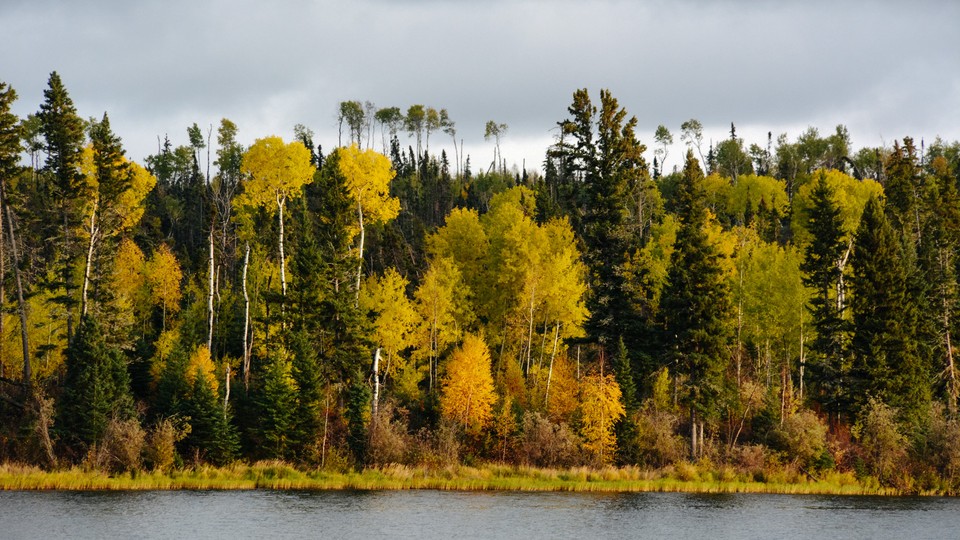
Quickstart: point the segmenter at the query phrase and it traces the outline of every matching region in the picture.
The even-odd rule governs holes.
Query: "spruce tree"
[[[708,241],[706,230],[709,216],[706,206],[702,171],[692,152],[688,150],[686,162],[677,192],[676,211],[680,224],[676,240],[676,245],[661,303],[665,332],[664,341],[673,360],[674,370],[686,377],[684,402],[689,408],[692,430],[696,429],[698,423],[716,415],[721,388],[724,363],[729,351],[731,332],[729,317],[732,309],[730,295],[720,264],[721,253]],[[694,435],[691,442],[692,457],[697,457],[698,451]]]
[[[848,368],[845,356],[848,338],[848,325],[843,316],[845,306],[842,298],[838,298],[838,291],[843,292],[843,272],[841,263],[847,249],[843,234],[839,209],[833,201],[833,191],[827,183],[825,175],[821,173],[812,192],[812,206],[808,220],[808,229],[812,235],[812,241],[807,247],[801,269],[805,274],[803,284],[813,290],[809,308],[817,334],[811,343],[811,382],[816,391],[814,397],[836,420],[847,407],[847,397],[842,382]]]
[[[230,421],[229,410],[224,410],[221,398],[214,391],[208,378],[200,373],[195,373],[193,384],[184,404],[184,413],[189,417],[190,433],[184,441],[184,446],[189,450],[194,451],[200,456],[217,465],[227,464],[235,458],[239,446],[237,433]]]
[[[42,253],[48,265],[52,266],[54,278],[45,285],[51,291],[63,290],[63,294],[56,295],[55,300],[65,308],[68,340],[72,338],[75,312],[79,302],[74,267],[83,250],[77,236],[76,230],[81,226],[83,203],[86,199],[87,186],[80,170],[81,154],[84,141],[84,124],[57,72],[52,72],[37,116],[40,121],[40,130],[45,140],[44,149],[47,156],[36,194],[35,208],[36,228],[40,233]]]
[[[617,462],[623,465],[637,464],[641,456],[641,452],[637,443],[638,431],[635,414],[639,408],[639,402],[636,385],[629,355],[622,336],[618,341],[616,352],[613,357],[613,366],[616,380],[620,388],[621,394],[621,400],[626,414],[618,420],[613,427],[617,442]]]
[[[280,346],[275,346],[265,359],[256,363],[263,366],[253,390],[253,398],[256,420],[251,429],[250,439],[254,445],[253,453],[259,457],[273,459],[282,459],[288,456],[292,448],[292,440],[296,399],[296,390],[292,383],[290,373],[291,368],[288,350]]]
[[[904,257],[904,249],[884,214],[880,204],[874,197],[866,205],[857,234],[851,259],[851,303],[853,326],[851,345],[852,364],[849,388],[853,407],[857,412],[866,405],[868,398],[878,399],[888,405],[898,409],[909,418],[918,419],[930,401],[929,368],[918,352],[917,334],[918,310],[908,282],[910,275],[909,261]]]
[[[126,364],[120,351],[110,347],[106,343],[101,326],[94,316],[82,317],[75,340],[68,346],[65,356],[66,373],[63,394],[59,404],[57,427],[68,440],[83,445],[90,445],[100,442],[111,419],[130,419],[134,413],[129,380]]]

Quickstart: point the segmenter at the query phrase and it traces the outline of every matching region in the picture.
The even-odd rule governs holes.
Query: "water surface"
[[[836,539],[891,538],[915,540],[960,537],[960,499],[938,498],[767,495],[757,494],[712,495],[668,493],[614,494],[489,492],[420,491],[225,491],[89,492],[0,492],[0,539],[118,538],[182,539],[187,538],[328,538],[339,539],[414,538],[418,539],[475,538],[519,539],[556,538],[604,539],[609,538],[699,538],[720,539],[767,538],[828,538]]]

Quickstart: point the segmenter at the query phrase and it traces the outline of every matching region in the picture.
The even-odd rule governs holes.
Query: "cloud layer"
[[[707,137],[722,138],[733,120],[750,142],[763,142],[767,131],[795,136],[809,124],[829,133],[837,123],[848,125],[855,146],[875,146],[902,136],[960,138],[960,39],[954,25],[960,18],[960,4],[952,2],[892,2],[759,1],[498,1],[428,0],[333,2],[302,0],[254,1],[61,2],[43,0],[6,2],[0,9],[1,78],[21,94],[15,111],[22,116],[37,111],[50,70],[59,71],[82,116],[99,116],[107,110],[130,155],[138,160],[155,151],[158,135],[183,144],[187,125],[215,126],[223,116],[237,122],[243,141],[275,133],[289,138],[296,122],[312,128],[325,149],[336,143],[336,103],[353,98],[404,109],[414,102],[448,109],[476,164],[487,158],[489,144],[483,141],[483,126],[488,119],[510,124],[503,153],[508,160],[538,165],[555,123],[565,117],[573,90],[608,88],[640,123],[639,134],[648,144],[658,123],[678,132],[682,121],[698,117],[707,128]],[[436,145],[449,144],[442,135]]]

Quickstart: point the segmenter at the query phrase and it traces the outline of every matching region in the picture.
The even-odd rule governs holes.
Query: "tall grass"
[[[358,472],[333,472],[318,470],[302,470],[282,461],[265,461],[252,464],[237,463],[221,468],[201,466],[162,473],[137,472],[114,475],[78,468],[48,471],[35,467],[8,463],[0,466],[0,490],[225,490],[270,489],[335,490],[342,489],[371,490],[429,489],[444,490],[503,490],[526,491],[747,493],[896,495],[898,490],[882,487],[874,481],[858,481],[851,473],[829,473],[815,481],[793,473],[776,471],[763,475],[762,479],[730,469],[713,470],[686,463],[658,470],[625,467],[548,469],[517,466],[487,465],[473,467],[460,465],[440,468],[418,468],[396,465],[368,469]]]

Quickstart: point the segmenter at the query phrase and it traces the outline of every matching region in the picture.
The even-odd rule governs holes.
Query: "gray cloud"
[[[960,138],[960,36],[953,27],[960,18],[960,6],[951,2],[916,2],[907,9],[895,2],[766,2],[518,1],[475,2],[432,0],[336,2],[293,0],[273,2],[176,0],[167,2],[12,2],[0,7],[1,45],[6,52],[0,60],[0,77],[19,91],[18,114],[36,111],[50,71],[58,70],[83,116],[99,116],[105,109],[135,160],[155,150],[156,137],[168,133],[175,142],[183,142],[188,124],[215,125],[222,116],[236,121],[245,140],[276,133],[288,137],[295,122],[310,126],[327,149],[336,142],[335,109],[341,99],[370,100],[381,106],[420,104],[448,108],[466,144],[484,156],[483,125],[489,119],[510,124],[504,155],[538,164],[556,121],[564,118],[573,90],[608,88],[640,123],[641,137],[649,141],[657,123],[678,131],[681,122],[694,116],[704,122],[711,136],[723,137],[731,120],[755,133],[791,131],[815,124],[825,133],[841,122],[849,126],[856,145],[876,145],[908,134]]]

